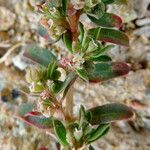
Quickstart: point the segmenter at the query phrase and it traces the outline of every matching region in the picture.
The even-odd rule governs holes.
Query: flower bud
[[[74,137],[75,137],[77,141],[79,141],[83,135],[83,133],[82,129],[80,130],[75,129],[74,133]]]
[[[56,25],[54,22],[52,27],[51,25],[51,27],[48,32],[49,32],[49,34],[53,40],[58,40],[63,33],[65,33],[66,29],[62,26],[60,25]]]
[[[85,5],[90,8],[94,7],[95,5],[101,2],[101,0],[85,0]]]
[[[38,93],[43,91],[45,88],[41,82],[35,83],[37,82],[32,82],[32,83],[29,88],[30,88],[30,92],[34,93]]]
[[[49,9],[49,11],[51,15],[54,19],[58,19],[62,18],[62,16],[60,12],[54,7],[53,7]]]
[[[26,73],[26,77],[25,77],[27,82],[30,83],[34,82],[38,82],[41,78],[41,74],[39,70],[36,68],[31,68],[29,69],[28,69]]]

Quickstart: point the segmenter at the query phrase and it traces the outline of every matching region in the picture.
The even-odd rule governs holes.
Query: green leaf
[[[52,79],[54,71],[56,70],[58,66],[57,61],[53,61],[55,62],[51,62],[48,66],[47,75],[48,78]]]
[[[103,48],[98,49],[95,55],[91,56],[94,57],[98,57],[102,54],[112,49],[113,47],[114,49],[114,45],[108,45]]]
[[[71,38],[72,38],[69,34],[68,32],[67,32],[63,34],[63,41],[68,51],[71,53],[73,52],[72,47],[72,43]]]
[[[76,71],[80,78],[84,79],[82,80],[88,81],[89,79],[88,80],[88,75],[86,71],[83,69],[76,69]]]
[[[97,19],[98,19],[102,17],[105,11],[105,7],[104,3],[99,3],[96,5],[92,8],[91,7],[91,11],[92,12],[88,13],[88,15],[93,17]]]
[[[93,146],[91,144],[89,147],[89,150],[94,150]]]
[[[86,134],[86,139],[87,143],[91,143],[97,140],[103,136],[108,132],[109,128],[109,124],[100,124],[97,128],[93,130],[89,133],[88,134],[87,136]]]
[[[113,122],[119,120],[125,120],[129,119],[133,116],[133,112],[132,109],[131,109],[125,105],[116,103],[111,103],[113,104],[107,104],[93,108],[89,110],[91,112],[92,116],[92,118],[90,122],[92,125],[96,125],[102,123],[108,123]]]
[[[23,116],[27,113],[32,111],[34,108],[34,104],[32,103],[24,103],[19,106],[18,114],[19,116]]]
[[[59,81],[59,87],[60,85],[59,89],[57,85],[57,88],[57,89],[55,89],[56,88],[55,86],[54,88],[54,90],[56,90],[57,93],[58,94],[62,92],[63,91],[64,91],[64,95],[65,95],[69,88],[72,84],[72,83],[74,80],[76,76],[77,75],[73,72],[72,72],[68,74],[64,82],[60,83]]]
[[[84,26],[80,21],[79,23],[79,28],[80,32],[79,39],[81,43],[83,42],[85,31],[84,30]]]
[[[110,4],[115,2],[115,0],[102,0],[102,2],[106,4]]]
[[[115,27],[120,28],[122,25],[122,19],[118,16],[114,14],[108,13],[104,13],[102,17],[98,19],[92,16],[89,16],[88,14],[89,19],[96,24],[103,27]]]
[[[66,147],[67,145],[68,147],[68,143],[66,137],[66,130],[63,124],[58,120],[53,120],[53,124],[55,133],[60,143],[61,144]]]
[[[50,64],[48,63],[50,63],[57,60],[55,55],[50,52],[50,50],[43,48],[36,46],[38,45],[32,44],[30,45],[28,45],[25,49],[24,56],[30,59],[35,62],[40,64],[46,67]]]
[[[130,72],[130,68],[126,63],[116,62],[101,62],[103,63],[99,63],[95,64],[95,69],[93,73],[89,73],[88,75],[90,82],[91,82],[95,83],[100,82],[111,79],[117,77],[122,76],[128,74],[129,70]]]
[[[67,8],[67,6],[68,0],[61,0],[62,2],[62,12],[64,16],[66,16]]]
[[[89,60],[97,62],[107,62],[112,60],[111,57],[110,57],[106,55],[100,55],[102,56],[94,57],[91,56]]]
[[[103,3],[108,4],[114,3],[119,4],[127,4],[127,0],[102,0]]]
[[[97,39],[104,42],[108,42],[113,43],[118,45],[129,46],[129,40],[127,36],[124,32],[118,30],[105,28],[101,28],[101,29],[98,36],[97,35]],[[91,29],[90,32],[93,38],[93,34],[95,29]]]
[[[61,91],[64,84],[64,82],[60,81],[55,81],[52,85],[52,89],[55,94],[57,94]]]
[[[86,72],[91,73],[93,73],[95,68],[95,64],[91,61],[85,61],[83,65],[83,66],[86,71]],[[87,78],[88,78],[88,77],[87,76]]]
[[[41,114],[42,113],[36,112],[28,112],[30,113],[26,113],[24,116],[20,117],[26,122],[29,124],[42,129],[48,129],[52,128],[52,118],[50,117],[46,117]]]
[[[48,79],[55,81],[58,80],[61,75],[60,71],[56,70],[58,67],[58,62],[56,61],[54,61],[48,65],[47,75]]]
[[[101,54],[102,56],[104,52],[105,53],[111,49],[114,48],[114,45],[107,45],[104,47],[99,47],[95,52],[90,55],[92,59],[93,58],[97,58],[101,56]]]

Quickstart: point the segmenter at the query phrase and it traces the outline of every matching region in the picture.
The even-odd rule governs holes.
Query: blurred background
[[[121,122],[113,124],[109,133],[102,139],[94,145],[96,150],[150,150],[150,74],[150,0],[129,0],[128,5],[122,6],[113,5],[108,7],[108,11],[122,16],[124,23],[123,29],[129,37],[130,41],[130,47],[128,48],[117,46],[109,52],[115,61],[125,61],[131,65],[131,72],[125,77],[118,78],[101,84],[88,85],[79,80],[75,85],[75,93],[74,97],[77,105],[74,109],[78,112],[79,105],[83,103],[90,107],[112,102],[118,102],[123,103],[131,107],[135,110],[135,119],[127,122]],[[24,102],[31,101],[27,93],[27,84],[24,78],[25,70],[30,64],[23,56],[23,52],[27,44],[32,43],[37,43],[44,47],[50,48],[58,57],[63,53],[60,49],[58,44],[52,47],[41,38],[38,34],[38,22],[40,17],[36,10],[36,5],[44,0],[0,0],[0,150],[57,150],[57,143],[51,137],[41,130],[29,126],[14,116],[18,105]]]

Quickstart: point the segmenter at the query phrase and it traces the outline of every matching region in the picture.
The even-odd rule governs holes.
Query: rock
[[[0,18],[0,25],[1,23],[0,27],[0,31],[6,31],[7,30],[14,25],[16,17],[16,15],[12,12],[4,7],[0,7],[0,15],[1,13]]]
[[[139,19],[140,18],[141,18],[145,16],[147,11],[148,6],[150,2],[150,0],[142,0],[144,1],[140,0],[134,0],[133,2],[133,6],[136,13]]]
[[[137,29],[133,32],[134,35],[143,36],[148,37],[146,38],[150,38],[150,24],[149,26],[145,26],[141,28]]]
[[[150,23],[150,18],[143,18],[145,19],[141,19],[136,21],[136,25],[140,26],[149,25]]]

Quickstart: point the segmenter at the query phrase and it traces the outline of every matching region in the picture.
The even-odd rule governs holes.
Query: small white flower
[[[73,61],[73,66],[76,68],[82,68],[82,66],[85,61],[86,60],[82,57],[84,56],[78,53],[76,54],[75,54],[72,61]]]

